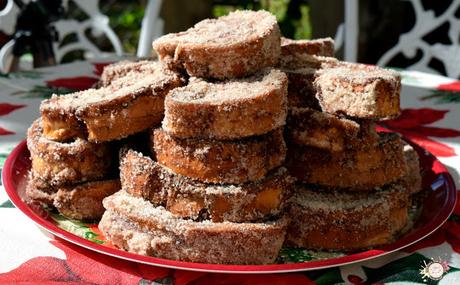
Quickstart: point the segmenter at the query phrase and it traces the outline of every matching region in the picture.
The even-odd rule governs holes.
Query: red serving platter
[[[445,166],[433,156],[418,146],[414,145],[419,154],[423,175],[423,185],[427,194],[422,203],[422,209],[421,213],[415,222],[413,228],[393,243],[384,247],[325,259],[293,263],[265,265],[231,265],[209,264],[185,262],[144,256],[126,252],[115,248],[108,243],[102,244],[83,238],[61,228],[48,212],[35,204],[26,204],[23,199],[27,176],[31,164],[25,140],[15,148],[6,161],[2,174],[3,183],[7,193],[15,206],[39,226],[58,237],[78,245],[100,253],[131,261],[158,266],[178,269],[198,271],[226,273],[276,273],[300,271],[329,268],[376,258],[404,248],[424,238],[433,232],[445,222],[453,211],[456,200],[456,189],[452,178]],[[99,239],[105,239],[102,235]]]

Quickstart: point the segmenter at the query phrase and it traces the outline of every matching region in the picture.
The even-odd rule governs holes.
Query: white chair
[[[421,50],[423,54],[421,59],[407,68],[410,69],[432,73],[440,73],[429,66],[430,60],[436,58],[442,62],[446,70],[447,76],[455,78],[460,78],[460,20],[455,17],[455,13],[460,7],[460,0],[453,0],[450,6],[441,14],[437,16],[432,10],[424,10],[420,0],[405,0],[410,2],[415,11],[416,19],[414,27],[406,33],[400,35],[398,43],[384,54],[378,61],[377,64],[383,66],[387,65],[394,57],[400,53],[407,57],[414,57],[418,49]],[[421,39],[426,35],[438,28],[446,22],[450,25],[448,36],[452,44],[449,45],[438,43],[432,45]]]
[[[119,39],[109,25],[109,18],[99,11],[99,0],[87,0],[83,1],[73,0],[64,0],[64,6],[68,8],[68,2],[71,1],[89,17],[83,21],[79,21],[71,19],[65,19],[57,21],[54,25],[59,34],[61,40],[72,33],[76,35],[77,41],[62,45],[59,43],[54,43],[55,58],[57,62],[61,62],[65,55],[71,52],[80,50],[93,57],[103,57],[108,55],[99,49],[87,36],[85,32],[90,29],[92,35],[97,36],[105,35],[111,43],[115,55],[121,56],[123,52],[122,46]],[[151,43],[153,39],[163,34],[163,22],[159,17],[162,0],[149,0],[142,23],[142,28],[138,47],[137,56],[144,57],[150,55],[151,49]],[[13,34],[16,20],[19,13],[19,8],[15,5],[13,0],[7,0],[7,5],[0,13],[0,29],[7,34]],[[0,71],[4,71],[12,59],[12,51],[15,40],[11,40],[0,49]]]

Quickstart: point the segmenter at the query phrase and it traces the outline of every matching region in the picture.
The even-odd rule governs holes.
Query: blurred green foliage
[[[146,1],[101,1],[100,3],[102,12],[110,17],[110,25],[119,37],[122,43],[124,51],[131,54],[136,53],[138,43],[140,34],[142,20],[144,15],[144,8],[147,4]]]
[[[302,38],[307,39],[311,38],[312,33],[310,17],[310,10],[306,0],[213,0],[213,17],[219,17],[237,9],[249,9],[253,10],[264,9],[271,12],[276,16],[279,23],[282,34],[287,37],[298,39]],[[121,40],[125,52],[133,54],[136,52],[140,34],[142,20],[144,15],[144,9],[147,5],[147,0],[134,1],[124,0],[99,1],[100,8],[102,13],[109,16],[110,21],[110,25]],[[69,18],[84,19],[84,14],[73,6],[69,10]],[[105,39],[93,39],[103,50],[110,49],[110,43]]]
[[[312,35],[312,31],[310,17],[310,9],[305,0],[268,0],[250,1],[246,0],[238,1],[233,1],[215,1],[220,3],[213,7],[213,14],[217,17],[225,15],[234,10],[241,9],[257,10],[262,9],[269,11],[275,15],[279,23],[282,34],[288,38],[301,39],[310,39]]]

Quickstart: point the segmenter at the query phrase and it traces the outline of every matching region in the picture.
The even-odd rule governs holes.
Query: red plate
[[[424,186],[428,193],[423,202],[423,209],[412,230],[407,233],[395,242],[385,247],[331,258],[303,262],[267,265],[224,265],[183,262],[144,256],[130,253],[114,248],[110,243],[100,244],[105,241],[102,235],[94,239],[94,235],[88,236],[89,240],[76,235],[62,228],[52,214],[35,205],[27,205],[21,198],[24,192],[26,180],[26,175],[30,167],[29,153],[26,147],[26,141],[22,141],[13,151],[6,161],[3,171],[3,183],[10,198],[15,206],[41,227],[59,237],[68,241],[89,249],[105,254],[119,258],[157,266],[196,271],[236,273],[275,273],[312,270],[344,265],[382,256],[406,247],[426,237],[442,225],[453,211],[456,199],[456,189],[452,178],[445,167],[433,156],[419,147],[415,146],[419,154],[424,176]],[[94,229],[97,234],[98,230]]]

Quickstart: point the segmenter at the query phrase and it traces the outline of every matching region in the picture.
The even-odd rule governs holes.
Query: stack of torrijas
[[[140,68],[121,68],[123,64],[114,69],[119,70],[118,74],[112,74],[109,79],[101,81],[102,88],[92,89],[66,95],[53,95],[51,99],[44,100],[40,106],[41,118],[37,119],[28,130],[27,144],[31,154],[32,167],[27,190],[28,197],[33,201],[56,207],[61,214],[76,219],[100,219],[103,213],[102,199],[121,189],[117,171],[117,147],[113,140],[118,140],[151,127],[160,123],[163,117],[164,97],[170,89],[182,85],[183,80],[175,73],[163,68],[158,62],[144,62],[135,63]],[[110,67],[106,75],[110,74]]]
[[[204,20],[185,32],[167,35],[152,43],[161,61],[171,68],[189,76],[188,85],[171,91],[165,99],[165,115],[161,127],[150,130],[150,155],[131,149],[123,151],[121,157],[121,174],[122,190],[104,201],[107,210],[100,223],[101,230],[116,245],[132,252],[179,260],[212,263],[243,264],[262,264],[274,262],[284,241],[287,223],[283,210],[290,196],[293,180],[283,166],[287,149],[282,135],[287,113],[287,76],[273,67],[280,57],[280,32],[275,17],[267,12],[238,11],[215,20]]]
[[[399,73],[374,66],[341,62],[332,57],[333,42],[327,39],[314,41],[299,41],[285,40],[282,46],[282,55],[279,66],[289,76],[289,111],[286,133],[288,148],[286,167],[298,180],[290,209],[291,222],[288,230],[287,244],[304,248],[348,251],[378,246],[392,242],[408,223],[409,196],[420,190],[420,171],[416,152],[408,145],[405,146],[398,134],[376,133],[375,124],[378,120],[397,117],[399,113],[399,101],[401,82]]]
[[[184,32],[162,36],[152,44],[161,61],[120,62],[106,67],[97,88],[60,96],[55,95],[41,104],[41,116],[28,131],[28,145],[33,162],[27,192],[30,199],[56,207],[63,215],[78,219],[98,219],[105,212],[99,224],[101,231],[115,246],[134,253],[184,261],[230,264],[265,264],[274,262],[283,244],[311,249],[348,251],[383,245],[392,242],[408,223],[409,196],[420,190],[420,171],[416,152],[396,134],[376,134],[375,125],[378,120],[399,116],[400,77],[397,73],[376,67],[342,62],[332,57],[334,48],[332,39],[298,41],[282,38],[275,17],[266,11],[238,11],[217,19],[205,20]]]

